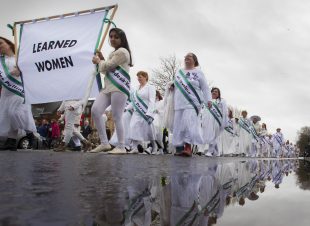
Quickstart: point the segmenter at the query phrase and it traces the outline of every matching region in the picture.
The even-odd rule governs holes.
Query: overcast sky
[[[148,71],[159,66],[159,58],[175,54],[181,61],[187,52],[193,52],[197,55],[201,65],[201,69],[205,72],[207,80],[212,81],[212,85],[219,87],[228,104],[243,109],[247,109],[250,116],[254,114],[262,116],[262,122],[266,122],[269,130],[273,133],[277,127],[281,127],[286,138],[294,141],[298,130],[303,126],[310,125],[310,73],[310,1],[306,0],[192,0],[159,0],[155,1],[145,0],[122,0],[118,1],[84,0],[1,0],[0,14],[1,18],[0,35],[8,37],[12,36],[10,30],[6,28],[6,24],[17,21],[55,15],[114,4],[118,2],[119,7],[114,20],[118,27],[123,28],[126,32],[133,54],[135,66],[130,70],[133,76],[139,69]],[[106,51],[108,55],[108,48],[104,47]]]

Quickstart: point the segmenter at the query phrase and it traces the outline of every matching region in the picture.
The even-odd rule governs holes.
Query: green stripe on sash
[[[199,115],[199,111],[197,107],[192,100],[183,89],[177,80],[175,80],[175,84],[176,86],[180,91],[183,95],[189,102],[194,108],[196,112],[197,115]]]
[[[200,98],[195,89],[191,84],[186,77],[186,76],[182,70],[180,68],[179,72],[181,76],[182,76],[185,81],[196,97],[200,105],[201,103],[202,105],[202,100],[201,102]]]
[[[209,111],[214,118],[217,122],[219,125],[220,128],[221,126],[221,122],[220,121],[217,117],[217,116],[211,109],[207,107]]]
[[[3,72],[7,78],[8,80],[6,81],[13,83],[13,85],[17,86],[18,87],[22,87],[22,90],[23,90],[23,87],[21,82],[12,77],[12,76],[9,71],[5,62],[5,60],[3,56],[1,56],[1,64],[4,71]],[[20,97],[24,98],[24,94],[23,91],[22,92],[16,91],[18,90],[13,89],[1,80],[0,81],[1,86],[5,87],[6,89]],[[11,78],[11,79],[9,78],[10,76]],[[18,83],[15,82],[17,81]]]
[[[4,57],[1,57],[1,63],[5,73],[8,79],[12,81],[14,83],[20,86],[22,86],[22,82],[19,81],[13,77],[10,73],[6,64],[5,65],[5,61]]]
[[[144,120],[148,122],[148,124],[150,124],[152,123],[148,121],[148,117],[142,112],[136,104],[136,102],[138,102],[142,104],[146,109],[147,111],[148,107],[144,102],[139,96],[137,92],[136,90],[136,92],[132,94],[132,102],[135,109],[140,115]],[[137,101],[136,99],[137,97]]]
[[[106,77],[107,77],[108,80],[117,88],[126,95],[127,95],[128,99],[130,99],[130,91],[125,88],[118,83],[113,77],[113,72],[109,72]],[[120,66],[116,66],[118,67],[114,70],[117,70],[125,77],[129,80],[130,83],[130,77],[128,73]]]

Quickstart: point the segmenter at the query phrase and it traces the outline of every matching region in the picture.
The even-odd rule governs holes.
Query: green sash
[[[219,127],[221,127],[222,119],[223,121],[223,116],[221,112],[218,107],[217,103],[213,102],[212,101],[212,105],[211,108],[208,108],[209,111],[214,118],[217,122],[219,125]]]
[[[24,90],[22,82],[21,82],[16,79],[11,75],[5,62],[5,58],[2,56],[1,55],[0,73],[0,84],[8,90],[17,95],[24,98]]]
[[[240,118],[238,122],[239,125],[250,134],[251,132],[249,126],[245,121],[244,119]]]
[[[180,69],[178,73],[176,74],[175,79],[175,85],[189,102],[194,108],[198,116],[199,112],[197,105],[196,107],[195,100],[199,103],[201,106],[202,102],[194,87],[191,84],[186,77],[186,76],[182,70]]]
[[[250,126],[250,131],[254,139],[258,142],[259,138],[259,137],[254,127],[255,126]]]
[[[108,72],[107,75],[107,79],[116,87],[122,92],[127,95],[128,99],[130,98],[130,82],[131,84],[130,76],[121,66],[117,66],[115,70],[112,72]]]
[[[133,92],[131,98],[132,96],[131,100],[135,109],[140,115],[140,116],[148,122],[148,124],[150,124],[153,123],[148,120],[149,118],[146,114],[148,110],[148,106],[147,105],[143,100],[138,94],[137,91],[135,92]]]

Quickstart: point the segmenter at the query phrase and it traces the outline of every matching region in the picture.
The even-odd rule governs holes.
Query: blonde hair
[[[146,81],[148,81],[148,73],[144,71],[139,71],[137,74],[137,76],[141,75],[142,77],[146,78]]]

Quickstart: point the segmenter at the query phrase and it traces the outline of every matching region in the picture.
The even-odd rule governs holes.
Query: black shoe
[[[139,152],[139,153],[143,153],[144,151],[143,147],[141,147],[143,146],[139,144],[138,143],[137,148]]]
[[[7,138],[6,142],[3,148],[3,150],[17,151],[17,140],[15,140],[17,139]]]

